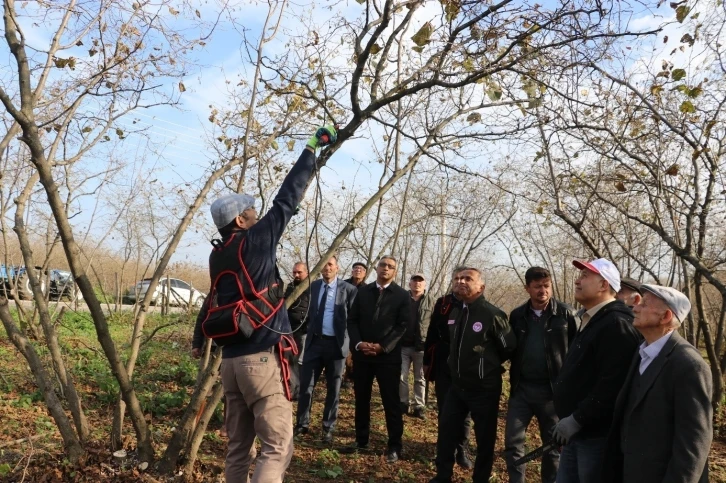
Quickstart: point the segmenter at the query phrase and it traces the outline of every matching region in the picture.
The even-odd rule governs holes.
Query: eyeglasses
[[[384,268],[396,269],[396,265],[384,263],[380,262],[377,267]]]

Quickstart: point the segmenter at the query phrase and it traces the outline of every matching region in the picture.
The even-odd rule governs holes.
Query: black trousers
[[[371,401],[373,381],[377,379],[383,405],[388,435],[388,449],[402,450],[403,420],[403,412],[399,400],[400,363],[388,364],[362,362],[355,362],[355,369],[353,373],[355,400],[355,426],[356,440],[359,445],[363,445],[369,442],[370,433]]]
[[[457,445],[463,436],[464,428],[464,421],[470,411],[474,424],[474,430],[477,446],[477,454],[473,474],[473,483],[484,483],[488,482],[492,472],[497,429],[497,421],[501,388],[501,379],[498,382],[475,390],[463,390],[453,384],[445,400],[442,424],[444,430],[439,432],[436,461],[437,477],[444,480],[448,480],[452,477],[455,460],[455,453]]]
[[[442,425],[443,414],[443,408],[448,394],[452,384],[452,380],[448,364],[444,363],[437,366],[434,385],[437,402],[438,420],[438,425],[439,431],[446,426]],[[467,415],[464,424],[464,431],[463,436],[456,448],[457,453],[463,452],[468,444],[472,423],[471,416]],[[437,442],[439,437],[438,435]]]

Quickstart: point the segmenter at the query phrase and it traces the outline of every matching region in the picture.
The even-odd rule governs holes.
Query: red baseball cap
[[[599,258],[589,262],[576,260],[573,260],[573,266],[581,270],[583,269],[587,269],[603,277],[607,281],[611,288],[617,292],[619,291],[621,286],[620,279],[620,274],[618,270],[612,262],[603,258]]]

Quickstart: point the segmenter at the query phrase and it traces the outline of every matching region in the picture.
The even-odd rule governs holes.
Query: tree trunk
[[[44,334],[54,368],[62,389],[62,394],[68,402],[78,435],[82,442],[88,439],[89,433],[88,421],[83,410],[80,397],[76,390],[71,373],[67,371],[62,355],[55,326],[50,318],[46,296],[42,292],[40,282],[34,270],[28,268],[26,272],[29,279],[39,316],[40,324]],[[38,175],[33,175],[26,184],[24,189],[16,200],[15,224],[14,230],[17,234],[21,251],[26,267],[34,267],[35,265],[23,218],[26,203],[38,179]],[[49,282],[48,287],[47,293],[50,294]]]
[[[186,479],[190,481],[193,471],[194,464],[197,458],[198,450],[201,444],[209,422],[224,394],[224,389],[221,382],[217,382],[213,389],[206,406],[183,452],[185,456],[185,463],[182,471]]]
[[[703,333],[703,337],[712,373],[713,387],[712,404],[714,408],[714,412],[718,413],[718,408],[720,404],[723,393],[723,376],[718,355],[715,350],[713,338],[710,327],[708,317],[706,313],[703,301],[703,293],[702,276],[698,271],[694,277],[695,287],[696,305],[699,321],[699,326]]]
[[[8,300],[4,297],[0,297],[0,318],[9,338],[26,360],[44,397],[46,405],[58,428],[63,440],[65,452],[72,464],[77,464],[84,458],[85,452],[62,406],[61,402],[56,395],[49,376],[32,344],[28,340],[16,327],[8,306]]]
[[[190,401],[180,421],[178,422],[163,456],[158,465],[159,474],[170,475],[174,473],[183,450],[189,446],[193,433],[196,416],[198,414],[202,404],[216,380],[222,360],[221,353],[221,349],[218,349],[210,363],[203,372],[203,376],[199,377]]]

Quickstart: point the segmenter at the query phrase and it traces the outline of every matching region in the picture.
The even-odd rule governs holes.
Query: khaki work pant
[[[226,426],[229,437],[228,449],[225,462],[225,475],[227,483],[280,483],[291,460],[293,448],[292,404],[284,395],[281,377],[281,368],[279,358],[275,352],[265,351],[255,354],[223,359],[221,373],[227,403]],[[256,461],[254,475],[250,481],[249,469],[256,456],[255,437],[259,438],[261,445],[260,454]]]

